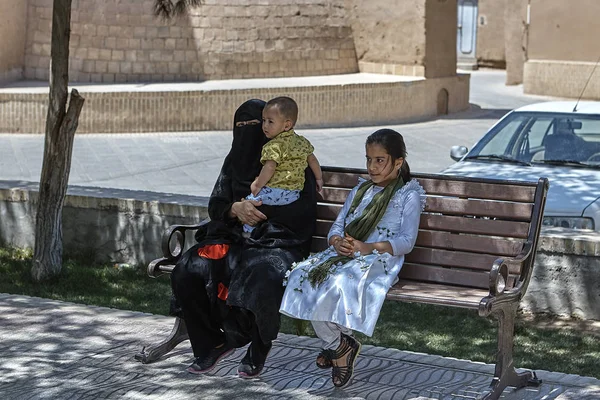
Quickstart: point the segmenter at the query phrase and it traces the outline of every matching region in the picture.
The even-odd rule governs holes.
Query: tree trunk
[[[79,115],[83,106],[84,100],[74,88],[71,94],[68,109],[65,113],[68,96],[68,72],[71,8],[71,0],[53,0],[53,7],[49,103],[45,135],[45,145],[36,218],[35,243],[34,258],[32,268],[32,276],[35,281],[40,281],[60,274],[62,263],[62,210],[68,182],[74,136],[78,123]]]

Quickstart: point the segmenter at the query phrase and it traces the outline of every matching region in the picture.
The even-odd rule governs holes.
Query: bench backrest
[[[520,265],[512,266],[507,287],[512,287],[524,271],[532,267],[547,189],[547,180],[543,179],[536,183],[467,178],[451,176],[420,174],[413,174],[426,191],[426,206],[421,218],[417,242],[412,252],[408,254],[400,274],[400,279],[484,289],[489,287],[489,272],[495,260],[501,257],[515,257],[533,246],[530,259]],[[354,169],[323,167],[324,182],[323,199],[319,202],[317,212],[317,227],[312,243],[312,251],[322,251],[327,245],[327,234],[349,192],[357,183],[358,176],[368,177],[364,169]]]

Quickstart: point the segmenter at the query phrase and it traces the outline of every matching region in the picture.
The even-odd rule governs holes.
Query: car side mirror
[[[468,148],[464,146],[452,146],[450,152],[450,157],[455,161],[460,161],[468,152]]]

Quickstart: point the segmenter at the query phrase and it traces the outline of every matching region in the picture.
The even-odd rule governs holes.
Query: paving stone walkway
[[[23,296],[0,294],[0,399],[317,399],[321,398],[451,400],[477,399],[487,389],[493,373],[493,365],[365,345],[356,365],[357,371],[351,385],[342,390],[333,388],[327,372],[315,367],[314,359],[319,347],[318,341],[312,338],[281,334],[276,342],[261,377],[251,380],[240,379],[236,374],[237,366],[246,349],[238,349],[208,374],[201,376],[189,374],[184,370],[191,362],[191,350],[187,341],[181,344],[170,354],[155,363],[145,365],[135,361],[133,356],[145,345],[161,339],[171,331],[173,318]],[[585,400],[600,399],[600,383],[597,379],[544,371],[536,371],[543,382],[539,388],[507,389],[501,398],[508,400],[550,399],[565,400]]]

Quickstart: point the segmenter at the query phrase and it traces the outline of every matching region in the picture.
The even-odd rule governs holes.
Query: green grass
[[[30,277],[31,253],[23,250],[0,247],[0,292],[27,295],[86,304],[167,315],[170,293],[170,284],[167,275],[154,280],[146,275],[145,267],[130,269],[120,269],[112,265],[86,265],[83,261],[65,260],[61,276],[54,281],[40,284],[33,283]],[[358,335],[361,343],[489,363],[495,362],[497,330],[494,320],[478,317],[475,311],[436,306],[393,302],[385,302],[373,338]],[[553,328],[541,327],[539,322],[547,322],[551,317],[540,316],[533,323],[530,318],[518,318],[515,333],[515,366],[523,368],[540,369],[600,378],[600,334],[583,331],[573,328]],[[282,332],[293,333],[315,334],[308,323],[301,324],[287,317],[282,317]]]
[[[0,247],[0,293],[18,294],[67,301],[84,304],[101,306],[166,315],[169,307],[170,285],[169,277],[165,276],[154,279],[148,277],[144,268],[126,268],[120,269],[113,265],[87,265],[80,260],[65,260],[60,276],[54,280],[38,284],[32,281],[30,276],[31,260],[31,252],[26,250]]]

